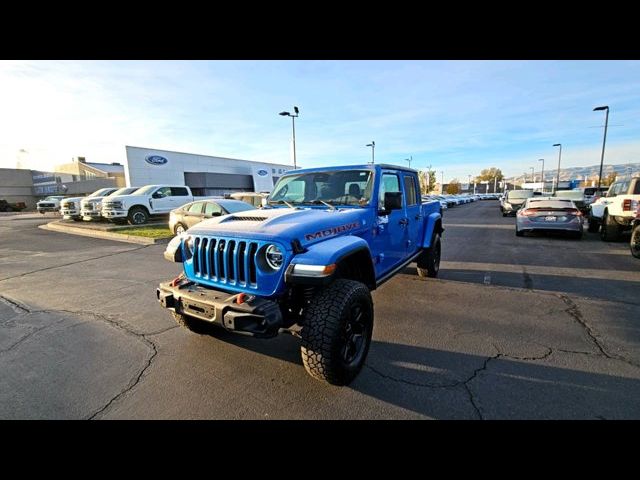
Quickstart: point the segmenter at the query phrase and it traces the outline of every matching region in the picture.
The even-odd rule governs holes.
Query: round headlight
[[[267,263],[272,269],[277,270],[282,266],[284,260],[284,256],[282,250],[277,246],[272,244],[267,247],[265,251],[265,258]]]
[[[186,248],[191,255],[193,255],[194,251],[194,242],[193,237],[189,236],[184,240]]]

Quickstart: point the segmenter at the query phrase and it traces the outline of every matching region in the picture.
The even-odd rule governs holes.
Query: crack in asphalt
[[[109,257],[122,254],[131,252],[143,249],[153,245],[145,245],[143,246],[109,254],[76,261],[60,265],[52,266],[8,277],[0,279],[0,282],[16,278],[20,278],[25,276],[44,271],[60,268],[77,264],[85,262]]]
[[[469,398],[469,401],[479,419],[484,420],[485,418],[477,402],[477,398],[473,393],[469,385],[469,383],[476,379],[480,373],[487,370],[489,362],[501,358],[506,358],[519,360],[532,361],[546,359],[553,353],[553,349],[547,346],[544,346],[548,351],[539,356],[523,357],[503,353],[494,343],[492,345],[496,351],[495,355],[486,357],[483,362],[482,366],[474,370],[472,374],[466,379],[450,383],[437,384],[426,382],[415,382],[408,380],[399,378],[386,374],[366,363],[365,366],[379,376],[392,381],[409,385],[414,386],[430,388],[455,388],[461,386],[464,388]]]
[[[613,354],[608,352],[603,342],[599,339],[597,334],[592,327],[588,324],[579,308],[577,304],[566,295],[559,293],[555,295],[562,300],[568,307],[565,311],[572,318],[582,327],[593,344],[596,346],[600,353],[600,355],[610,359],[621,361],[635,367],[640,368],[640,364],[637,363],[622,356],[617,354]]]
[[[10,299],[6,296],[0,295],[0,302],[5,304],[12,308],[15,312],[19,314],[30,313],[30,311],[26,306],[21,304],[14,300]]]

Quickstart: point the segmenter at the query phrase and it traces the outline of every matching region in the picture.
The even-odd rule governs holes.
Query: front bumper
[[[70,218],[75,217],[79,217],[80,215],[80,211],[76,210],[63,209],[60,211],[63,216],[64,217],[68,217]]]
[[[44,212],[59,212],[60,210],[58,206],[58,208],[54,207],[37,207],[37,211],[41,213]]]
[[[98,210],[81,210],[81,216],[84,218],[101,218],[101,212]]]
[[[109,218],[122,218],[127,217],[128,213],[127,211],[123,210],[102,210],[102,214],[101,212],[102,217]]]
[[[243,303],[237,303],[243,294],[232,294],[218,290],[203,287],[187,280],[183,280],[174,287],[172,282],[161,283],[157,291],[157,298],[162,306],[176,313],[189,316],[212,323],[234,332],[257,337],[268,338],[275,336],[283,325],[282,313],[277,302],[252,295],[247,294]]]

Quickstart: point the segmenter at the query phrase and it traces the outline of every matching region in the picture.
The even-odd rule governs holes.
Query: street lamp
[[[605,124],[603,141],[600,167],[598,181],[598,192],[601,185],[601,180],[603,165],[604,156],[606,139],[608,123],[609,110],[609,106],[601,106],[593,109],[593,111],[597,111],[606,110]]]
[[[411,168],[412,156],[409,156],[411,157],[407,159],[403,159],[408,162],[409,166],[409,168]]]
[[[542,185],[542,193],[544,193],[544,184],[545,186],[544,179],[544,159],[540,159],[537,161],[542,161],[541,181]]]
[[[554,193],[558,190],[559,186],[560,166],[561,162],[562,144],[558,143],[559,144],[553,144],[554,147],[558,146],[559,147],[558,171],[557,169],[557,172],[556,183],[552,193]]]
[[[292,118],[293,136],[293,147],[294,165],[294,169],[297,169],[296,156],[295,133],[295,120],[299,115],[299,110],[297,106],[294,106],[294,110],[295,114],[291,114],[290,112],[284,111],[279,113],[279,115],[284,116],[288,116]]]
[[[441,171],[441,194],[444,194],[444,173],[445,172]]]
[[[534,167],[530,167],[532,175],[532,183],[535,183],[535,180]]]
[[[368,147],[372,147],[372,164],[374,164],[374,157],[375,145],[375,141],[370,142],[372,143],[365,145]]]

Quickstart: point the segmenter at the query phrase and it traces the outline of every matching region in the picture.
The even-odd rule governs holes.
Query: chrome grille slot
[[[206,255],[208,244],[209,242],[207,238],[203,238],[201,242],[200,249],[200,256],[199,254],[200,259],[202,275],[204,277],[209,277],[209,266],[207,260],[207,255]]]
[[[238,244],[238,251],[235,257],[237,276],[238,283],[242,284],[246,284],[246,275],[245,260],[246,242],[240,241]]]
[[[194,254],[193,258],[194,272],[196,275],[200,275],[200,248],[199,250],[200,243],[200,239],[201,238],[197,237],[194,240]]]
[[[227,272],[227,281],[234,283],[236,278],[235,270],[235,266],[237,262],[237,258],[235,258],[236,241],[230,240],[227,245],[227,251],[225,255],[227,267],[226,274]]]
[[[257,284],[256,257],[256,253],[258,249],[258,245],[255,243],[250,243],[246,263],[248,263],[249,278],[249,282],[253,284]]]

